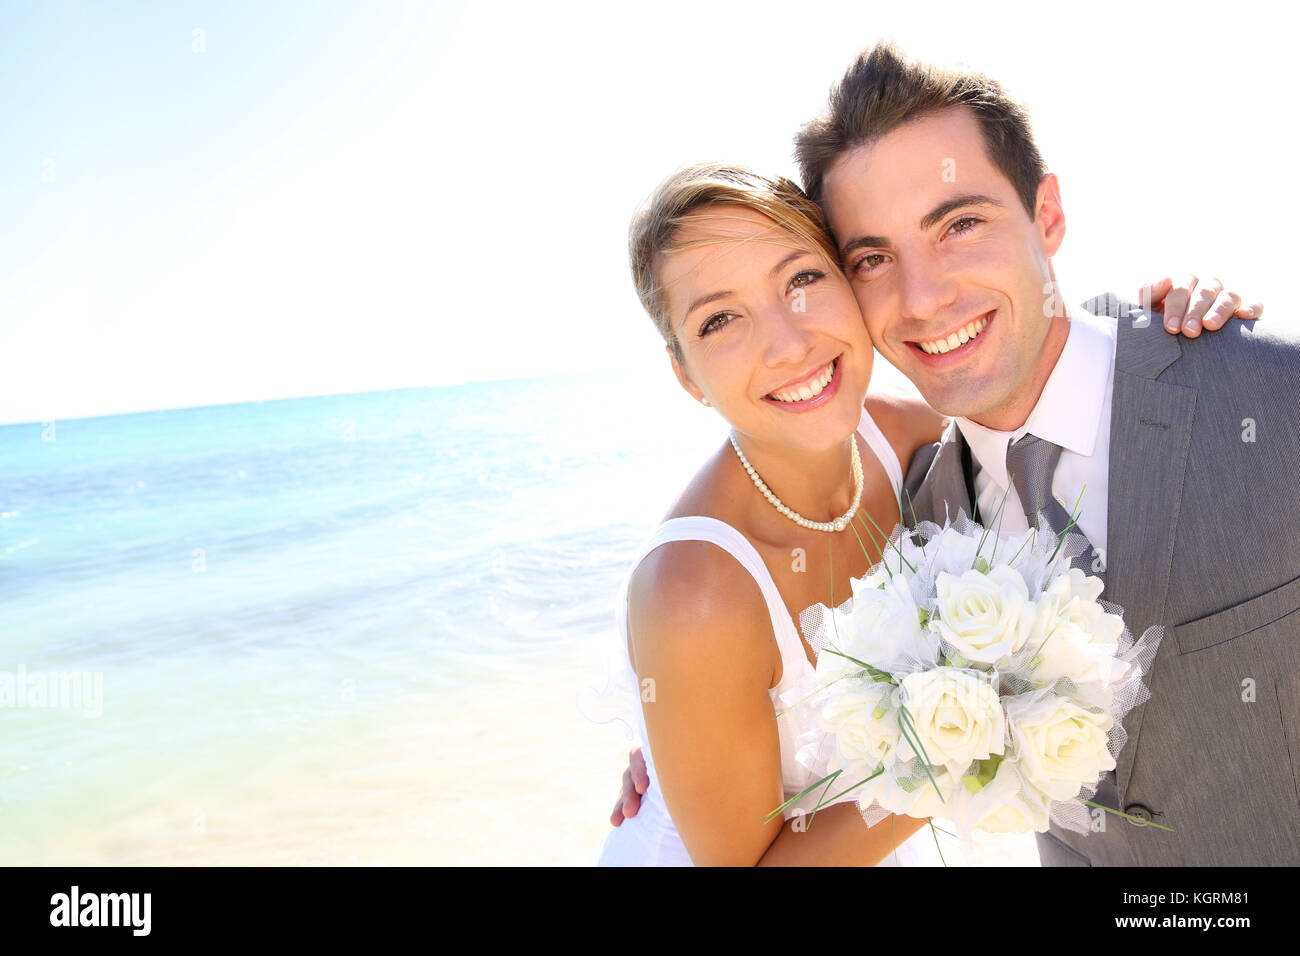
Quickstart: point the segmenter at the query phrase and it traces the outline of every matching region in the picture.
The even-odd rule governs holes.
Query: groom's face
[[[945,415],[965,416],[1002,428],[1017,399],[1039,379],[1050,325],[1051,262],[1065,232],[1055,177],[1049,173],[1039,184],[1035,217],[1029,215],[1008,178],[988,159],[977,121],[961,106],[907,123],[874,143],[849,150],[833,165],[825,181],[824,204],[843,262],[876,349],[914,382],[930,405]]]

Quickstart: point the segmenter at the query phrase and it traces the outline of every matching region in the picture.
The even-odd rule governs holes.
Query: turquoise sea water
[[[403,702],[429,700],[473,682],[507,679],[590,655],[612,628],[613,596],[632,552],[707,451],[723,439],[722,423],[675,393],[671,380],[637,383],[606,375],[491,383],[211,407],[0,427],[0,863],[78,861],[82,841],[142,814],[161,814],[183,828],[232,788],[275,777],[294,760],[341,772],[362,764]]]

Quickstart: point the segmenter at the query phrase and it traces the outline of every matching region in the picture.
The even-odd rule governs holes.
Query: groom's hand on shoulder
[[[1240,294],[1225,289],[1221,281],[1216,278],[1202,281],[1197,276],[1190,274],[1177,286],[1169,276],[1143,287],[1138,294],[1142,307],[1163,311],[1165,331],[1191,338],[1198,337],[1203,329],[1210,331],[1218,330],[1232,317],[1247,320],[1259,318],[1263,312],[1263,303],[1246,304]]]
[[[636,748],[629,753],[629,766],[624,772],[621,792],[610,818],[611,825],[617,827],[626,819],[636,816],[640,806],[640,797],[648,790],[649,780],[641,748]]]

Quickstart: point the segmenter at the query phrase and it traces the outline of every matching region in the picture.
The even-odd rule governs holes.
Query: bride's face
[[[699,220],[683,226],[675,238],[684,244],[699,243],[664,256],[658,278],[664,284],[672,327],[681,345],[683,362],[672,361],[680,382],[697,400],[707,400],[739,432],[759,441],[816,450],[832,447],[854,431],[859,423],[872,365],[872,346],[849,284],[838,269],[828,265],[816,249],[803,244],[757,212],[738,206],[712,205],[699,210]]]

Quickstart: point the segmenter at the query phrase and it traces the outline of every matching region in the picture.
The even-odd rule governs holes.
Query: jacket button
[[[1152,811],[1144,805],[1137,803],[1126,805],[1124,811],[1131,818],[1127,821],[1134,826],[1143,827],[1152,821],[1153,817]]]

